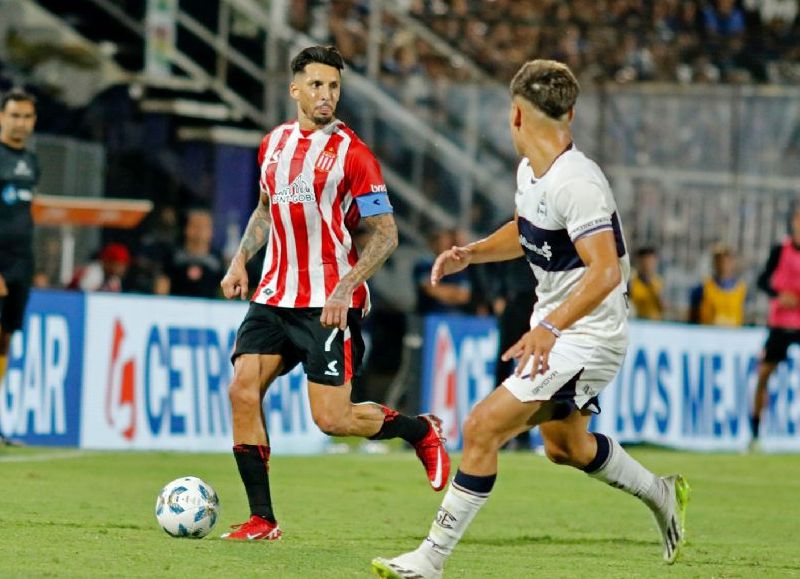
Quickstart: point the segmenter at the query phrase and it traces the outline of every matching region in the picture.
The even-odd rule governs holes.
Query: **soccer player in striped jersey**
[[[374,559],[372,568],[380,577],[429,579],[441,577],[445,562],[470,523],[489,496],[496,478],[499,448],[512,437],[538,424],[547,456],[554,463],[581,469],[588,475],[638,498],[651,510],[661,530],[665,561],[673,563],[683,542],[683,520],[690,487],[681,476],[658,477],[641,465],[609,436],[587,431],[592,414],[599,412],[598,393],[613,380],[622,363],[627,345],[627,319],[626,290],[630,266],[616,206],[609,184],[599,167],[573,146],[570,124],[579,90],[578,83],[567,65],[550,60],[534,60],[523,65],[511,82],[510,126],[515,147],[522,158],[517,171],[516,217],[483,240],[440,253],[430,274],[433,283],[472,264],[526,257],[537,280],[537,296],[529,331],[504,353],[504,359],[518,359],[517,370],[472,410],[463,425],[464,450],[462,461],[427,536],[418,549],[391,559]],[[536,501],[534,492],[525,502]]]
[[[335,48],[317,46],[304,49],[292,60],[290,94],[297,103],[297,119],[275,127],[262,141],[258,156],[261,198],[251,217],[237,251],[221,284],[225,297],[247,299],[248,279],[245,264],[266,243],[267,247],[261,282],[250,298],[251,306],[239,329],[233,356],[234,374],[229,390],[233,417],[233,452],[250,504],[251,518],[223,538],[246,540],[276,540],[283,534],[275,519],[270,494],[268,468],[270,450],[262,406],[263,397],[272,381],[301,362],[308,378],[308,395],[314,421],[321,430],[332,436],[359,436],[375,439],[402,438],[414,446],[434,490],[443,490],[449,475],[449,458],[443,444],[439,419],[431,415],[407,416],[377,403],[351,403],[351,379],[359,373],[364,349],[360,320],[368,308],[369,296],[366,282],[398,245],[397,231],[384,181],[376,158],[354,132],[334,116],[341,92],[342,57]],[[353,232],[359,223],[365,225],[369,236],[360,255],[353,241]]]

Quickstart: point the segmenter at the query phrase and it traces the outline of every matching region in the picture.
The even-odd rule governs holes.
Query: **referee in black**
[[[25,309],[28,300],[33,274],[33,222],[31,212],[31,203],[40,172],[36,154],[26,148],[36,122],[36,101],[34,96],[17,87],[0,96],[0,384],[2,384],[7,369],[10,341],[14,332],[22,327]],[[9,444],[9,440],[0,431],[0,444]]]

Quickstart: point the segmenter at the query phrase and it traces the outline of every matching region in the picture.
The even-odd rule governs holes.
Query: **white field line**
[[[89,455],[90,453],[83,451],[69,451],[71,452],[48,453],[28,455],[12,456],[0,456],[0,463],[14,463],[37,462],[42,462],[54,460],[61,460],[79,458]]]

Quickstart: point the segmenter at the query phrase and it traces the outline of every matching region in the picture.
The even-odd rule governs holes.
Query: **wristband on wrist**
[[[551,323],[544,319],[539,321],[538,325],[543,327],[549,331],[557,338],[561,337],[562,332]]]

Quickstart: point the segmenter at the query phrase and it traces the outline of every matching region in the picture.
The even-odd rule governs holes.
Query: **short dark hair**
[[[642,246],[637,250],[636,254],[637,258],[642,258],[653,255],[657,255],[657,252],[654,246]]]
[[[11,101],[20,102],[29,102],[36,108],[37,98],[32,94],[19,87],[14,87],[2,94],[0,98],[0,111],[5,110],[6,104]]]
[[[307,65],[313,63],[319,63],[334,67],[341,71],[344,67],[344,61],[342,56],[336,47],[332,46],[318,46],[306,47],[291,60],[291,69],[293,74],[304,72]]]
[[[558,61],[540,59],[527,62],[519,70],[511,81],[510,88],[512,97],[520,96],[535,106],[549,117],[559,120],[574,106],[580,91],[579,83],[568,66]]]

